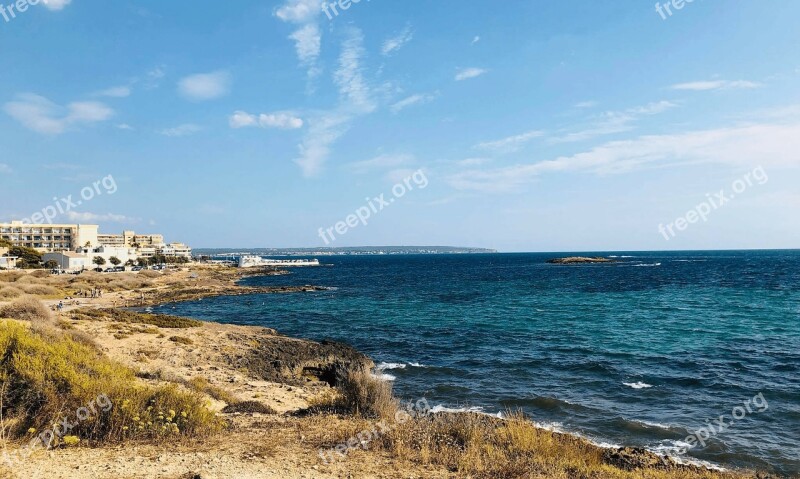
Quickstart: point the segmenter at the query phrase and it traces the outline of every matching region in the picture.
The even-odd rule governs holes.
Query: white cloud
[[[513,190],[534,181],[543,174],[557,172],[573,172],[603,174],[619,174],[647,167],[699,163],[715,163],[735,167],[752,168],[758,165],[766,167],[789,167],[797,165],[796,151],[800,151],[800,121],[793,123],[757,124],[687,132],[678,134],[641,136],[631,140],[610,142],[581,153],[549,160],[489,170],[468,170],[453,175],[447,180],[456,189],[493,192]]]
[[[298,57],[303,65],[309,66],[315,63],[320,54],[321,48],[321,36],[319,28],[316,24],[309,23],[292,33],[289,38],[295,41],[296,50]]]
[[[361,59],[364,54],[362,33],[358,30],[352,29],[343,44],[339,60],[339,66],[334,75],[334,82],[339,90],[340,102],[336,109],[319,112],[308,118],[308,129],[303,141],[298,147],[300,155],[293,161],[302,168],[304,176],[311,177],[320,173],[330,154],[331,146],[348,131],[354,119],[372,112],[377,108],[371,89],[364,78],[361,65]]]
[[[634,129],[637,121],[644,117],[655,115],[665,112],[678,106],[677,104],[667,101],[660,101],[641,106],[635,107],[620,111],[608,111],[594,118],[592,124],[585,129],[549,139],[549,143],[567,143],[584,141],[602,136],[626,132]]]
[[[52,11],[59,11],[63,9],[63,8],[71,3],[71,0],[41,0],[45,7]]]
[[[710,81],[699,81],[676,84],[671,87],[672,89],[677,90],[702,91],[717,90],[740,89],[754,89],[759,88],[763,85],[756,82],[740,80],[736,81],[716,80]]]
[[[321,13],[321,2],[318,0],[288,0],[285,4],[278,8],[275,14],[284,22],[299,23],[304,23],[314,19]]]
[[[413,32],[410,26],[406,26],[400,33],[395,36],[388,39],[383,43],[381,53],[386,56],[402,48],[407,43],[413,39]]]
[[[470,44],[473,45],[481,41],[481,37],[479,36],[475,36]]]
[[[489,71],[481,68],[467,68],[458,71],[455,77],[455,81],[462,81],[478,77],[487,73]]]
[[[56,104],[44,97],[33,94],[22,94],[17,96],[16,100],[5,104],[3,110],[25,127],[38,133],[54,135],[61,134],[73,127],[77,127],[81,125],[105,121],[113,116],[114,112],[111,108],[100,102],[73,102],[64,107]]]
[[[268,114],[255,115],[242,111],[236,111],[229,119],[230,128],[259,127],[266,128],[294,129],[303,128],[304,122],[302,119],[289,112],[279,112]]]
[[[371,159],[348,164],[347,167],[357,173],[361,174],[376,170],[383,170],[408,165],[415,161],[414,155],[402,154],[392,155],[384,154]]]
[[[525,133],[494,141],[480,143],[474,148],[501,153],[509,153],[518,151],[527,143],[535,138],[539,138],[545,135],[545,132],[538,130],[534,130]]]
[[[2,163],[0,163],[0,174],[10,174],[12,170],[11,169],[9,165]]]
[[[132,90],[127,86],[118,86],[103,90],[94,94],[97,96],[102,96],[118,98],[122,98],[130,96]]]
[[[423,104],[428,103],[434,100],[439,94],[414,94],[397,102],[390,106],[390,110],[394,113],[398,113],[404,109],[414,105]]]
[[[117,128],[121,130],[129,130],[131,131],[135,129],[127,123],[119,123],[121,124],[117,124],[116,127]]]
[[[183,124],[176,127],[162,130],[159,133],[165,136],[172,137],[180,137],[192,135],[199,132],[203,129],[201,126],[194,124]]]
[[[301,65],[307,68],[309,77],[314,78],[320,71],[316,64],[320,54],[322,36],[318,21],[322,11],[320,0],[288,0],[276,10],[275,15],[284,22],[300,25],[289,37],[295,42],[295,48]]]
[[[585,102],[580,102],[574,105],[575,108],[583,109],[592,108],[598,105],[598,102],[594,101],[583,101]]]
[[[178,83],[179,92],[186,98],[193,101],[202,101],[214,99],[221,97],[229,93],[231,78],[229,73],[222,71],[208,73],[191,75],[184,78]]]
[[[65,213],[69,220],[83,223],[102,222],[129,223],[135,223],[139,221],[139,219],[117,214],[110,213],[106,214],[99,214],[84,212],[69,211]]]

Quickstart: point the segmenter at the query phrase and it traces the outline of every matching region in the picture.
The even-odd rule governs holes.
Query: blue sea
[[[290,336],[343,341],[371,356],[380,367],[376,373],[394,382],[396,394],[407,399],[425,398],[442,409],[472,409],[492,414],[521,409],[541,426],[581,435],[601,445],[631,445],[724,467],[749,467],[785,474],[800,473],[800,251],[593,253],[617,257],[614,264],[563,266],[547,264],[548,259],[573,254],[404,255],[319,257],[329,267],[298,269],[288,276],[246,278],[245,285],[322,285],[332,289],[318,293],[215,298],[154,308],[158,311],[227,323],[268,326]],[[702,439],[693,449],[687,437],[694,434]]]

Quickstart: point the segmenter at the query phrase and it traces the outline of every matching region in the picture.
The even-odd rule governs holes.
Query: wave
[[[608,257],[613,258],[632,258],[636,256],[629,256],[623,255],[621,256],[613,255]]]
[[[376,370],[381,371],[391,370],[398,369],[405,369],[409,366],[413,368],[427,368],[427,366],[420,363],[415,362],[403,363],[381,362],[376,366]]]
[[[622,383],[625,385],[634,389],[642,389],[651,388],[654,386],[640,381],[639,382],[633,383]]]
[[[388,382],[394,381],[396,380],[396,376],[391,375],[391,374],[382,373],[380,374],[372,374],[373,377],[380,380],[385,381],[390,381]]]
[[[404,369],[406,368],[406,364],[402,363],[393,363],[381,362],[376,366],[376,370],[381,371],[397,369]]]
[[[638,264],[632,266],[639,267],[658,267],[662,265],[662,263],[658,262],[660,263],[644,264]]]

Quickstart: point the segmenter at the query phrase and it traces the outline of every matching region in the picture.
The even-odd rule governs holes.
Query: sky
[[[0,0],[0,221],[21,220],[42,212],[54,222],[100,224],[102,232],[163,233],[168,241],[183,241],[195,247],[286,247],[428,245],[485,247],[506,251],[600,251],[800,248],[800,3],[795,0],[698,0],[681,4],[633,0],[506,0],[502,2],[363,0],[346,8],[314,0],[212,2],[208,1],[51,0],[9,11],[11,0]]]

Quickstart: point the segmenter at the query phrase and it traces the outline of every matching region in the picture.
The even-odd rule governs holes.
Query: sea
[[[198,301],[158,306],[155,311],[232,324],[267,326],[289,336],[346,342],[372,357],[378,366],[375,374],[393,383],[397,396],[414,401],[424,398],[439,411],[469,410],[501,416],[520,410],[542,427],[579,435],[606,447],[637,446],[692,462],[724,468],[753,468],[786,475],[800,473],[800,251],[644,252],[601,252],[579,255],[602,255],[617,260],[610,264],[552,265],[547,260],[577,253],[319,256],[325,267],[292,270],[292,275],[248,277],[242,283],[257,286],[313,284],[330,288],[321,292],[208,298]]]

